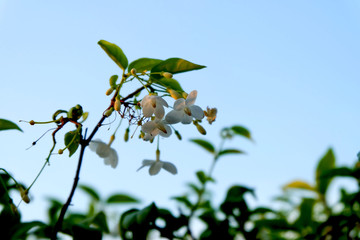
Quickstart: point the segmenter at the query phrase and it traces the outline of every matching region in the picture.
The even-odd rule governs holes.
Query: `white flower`
[[[164,120],[161,120],[157,118],[155,118],[155,119],[145,123],[145,124],[142,125],[142,130],[145,134],[144,140],[150,140],[154,138],[155,136],[159,134],[159,135],[164,137],[168,137],[172,134],[172,130],[171,129]]]
[[[90,142],[89,146],[92,151],[96,152],[96,154],[100,157],[104,159],[105,166],[106,165],[111,165],[112,168],[116,168],[116,167],[118,163],[118,156],[115,150],[112,148],[107,144],[106,144],[100,140],[95,140]]]
[[[173,110],[168,113],[165,118],[166,122],[169,124],[174,124],[180,122],[184,124],[190,124],[194,118],[198,120],[200,120],[204,117],[204,113],[202,109],[198,106],[194,104],[197,96],[197,92],[198,91],[194,90],[187,96],[186,100],[182,98],[181,99],[177,99],[174,104]]]
[[[143,160],[142,165],[137,171],[138,171],[144,167],[149,166],[150,166],[149,170],[149,174],[152,176],[158,174],[161,169],[162,168],[171,173],[175,175],[176,173],[177,175],[177,169],[175,165],[169,162],[163,161],[162,162],[159,158],[160,152],[158,149],[156,152],[156,160]]]
[[[146,95],[142,100],[140,104],[141,105],[144,117],[151,117],[154,113],[157,118],[161,119],[164,117],[165,113],[164,106],[167,107],[168,107],[168,105],[166,101],[162,98],[160,96],[152,95]]]

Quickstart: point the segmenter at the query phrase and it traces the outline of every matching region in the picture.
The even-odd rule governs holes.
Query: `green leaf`
[[[140,58],[130,63],[128,67],[128,72],[129,72],[134,68],[139,73],[145,71],[150,71],[153,67],[157,65],[161,62],[164,61],[159,59],[145,58]]]
[[[307,226],[311,226],[310,227],[314,225],[313,219],[313,210],[316,200],[311,198],[304,198],[301,203],[300,208],[299,210],[300,214],[299,218],[295,221],[294,225],[298,227],[301,230],[305,229]]]
[[[87,117],[88,119],[89,112],[84,112],[82,115],[82,121],[79,123],[84,123],[82,122],[86,121]]]
[[[250,131],[246,128],[242,126],[236,125],[237,126],[232,126],[231,128],[236,135],[242,136],[249,139],[250,140],[252,140]]]
[[[65,145],[69,151],[69,157],[71,157],[76,151],[80,143],[80,132],[78,131],[69,131],[69,132],[65,134],[64,141]]]
[[[85,226],[79,225],[73,225],[72,229],[73,235],[73,240],[81,240],[86,239],[97,240],[101,240],[102,238],[102,232],[96,229]]]
[[[162,78],[160,79],[153,79],[155,84],[158,84],[167,88],[169,88],[179,92],[179,93],[184,92],[180,84],[177,80],[173,79]]]
[[[127,229],[131,228],[132,225],[136,223],[137,213],[140,211],[137,209],[131,209],[122,214],[119,224],[121,229]]]
[[[93,199],[97,201],[100,201],[100,197],[98,193],[95,191],[97,190],[95,190],[89,186],[81,185],[79,185],[79,188],[83,190],[85,192]]]
[[[215,147],[209,142],[205,140],[199,139],[190,139],[190,141],[195,143],[211,153],[215,153]]]
[[[137,199],[128,195],[124,194],[113,194],[115,195],[111,195],[106,201],[106,203],[138,203],[141,202]]]
[[[156,218],[157,210],[157,206],[154,204],[156,203],[151,203],[151,204],[138,212],[137,213],[137,223],[141,225],[141,224],[148,223],[149,223],[155,220]]]
[[[151,69],[151,73],[169,72],[170,73],[175,74],[194,70],[198,70],[206,67],[204,66],[192,63],[186,60],[179,58],[170,58],[158,64]],[[155,78],[161,78],[161,74],[153,74],[152,76]]]
[[[108,229],[107,219],[105,213],[102,211],[98,213],[94,218],[91,223],[94,224],[100,228],[97,228],[103,232],[108,233],[109,233],[109,227]]]
[[[194,206],[193,205],[190,201],[187,196],[181,196],[177,197],[174,197],[170,198],[173,199],[180,203],[182,203],[187,207],[190,209]]]
[[[196,173],[198,180],[202,183],[200,184],[204,184],[208,181],[213,181],[214,183],[214,179],[213,179],[205,174],[203,171],[197,171]]]
[[[240,150],[236,149],[226,149],[221,151],[218,153],[218,157],[219,156],[230,154],[244,154],[244,152]]]
[[[115,44],[109,42],[104,40],[100,40],[98,43],[102,48],[108,55],[124,72],[128,65],[128,60],[126,56],[123,52],[122,49]]]
[[[324,178],[341,177],[354,177],[354,173],[353,170],[347,167],[341,167],[337,168],[331,169],[323,173],[320,177],[320,178]]]
[[[18,130],[22,132],[22,131],[18,126],[18,125],[8,120],[4,119],[0,119],[0,131],[5,130],[9,130],[13,129]]]
[[[317,189],[320,194],[325,194],[328,187],[332,179],[332,177],[327,178],[321,177],[324,174],[328,171],[334,168],[335,168],[335,157],[332,149],[330,148],[322,158],[319,162],[316,171],[316,185]]]
[[[313,186],[312,186],[306,182],[298,180],[294,180],[296,181],[293,181],[285,185],[283,188],[285,190],[292,188],[295,189],[300,189],[305,190],[316,191]]]

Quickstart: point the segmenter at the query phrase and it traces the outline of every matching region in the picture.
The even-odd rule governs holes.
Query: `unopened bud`
[[[120,111],[121,103],[119,99],[116,99],[114,105],[115,112],[116,111]]]
[[[19,188],[22,200],[26,203],[28,203],[26,204],[30,203],[30,199],[28,195],[28,190],[25,190],[21,185]]]
[[[18,210],[16,206],[12,201],[10,198],[9,202],[11,211],[12,211],[14,215],[18,215],[19,214]]]
[[[32,120],[28,123],[31,125],[35,125],[35,121],[33,120]]]
[[[182,137],[180,133],[179,133],[176,129],[175,134],[179,140],[182,140]]]
[[[162,73],[163,76],[168,79],[170,79],[174,76],[172,74],[168,72],[166,72]]]
[[[198,131],[203,135],[206,135],[206,130],[196,121],[193,122],[195,126],[196,126]]]
[[[59,149],[58,152],[58,154],[61,154],[59,155],[63,154],[63,149]]]
[[[180,98],[182,98],[181,94],[178,92],[172,89],[168,89],[166,90],[170,93],[171,97],[175,99],[176,100]]]
[[[136,74],[136,69],[134,68],[131,69],[131,74],[135,76]]]
[[[129,133],[130,129],[128,127],[125,131],[124,137],[124,141],[127,142],[129,139]]]
[[[106,94],[108,97],[111,93],[112,95],[112,93],[114,89],[113,88],[109,88],[106,92]]]
[[[118,76],[116,75],[112,75],[114,76],[111,76],[109,80],[109,85],[110,83],[111,88],[115,89],[116,87],[116,82],[118,78]]]
[[[186,99],[188,95],[186,92],[182,92],[183,99],[184,97]]]
[[[104,114],[107,118],[108,117],[112,114],[114,109],[112,108],[111,108],[107,110]]]

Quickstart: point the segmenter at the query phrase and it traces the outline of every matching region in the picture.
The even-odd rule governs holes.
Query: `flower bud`
[[[188,95],[186,92],[182,92],[183,99],[184,97],[186,99]]]
[[[63,149],[59,149],[58,152],[58,154],[61,154],[59,155],[63,154]]]
[[[131,69],[131,73],[134,77],[136,74],[136,69],[134,68]]]
[[[168,72],[163,72],[162,75],[163,76],[168,79],[170,79],[174,76],[170,73]]]
[[[166,90],[170,93],[171,97],[175,99],[176,100],[180,98],[182,98],[181,94],[178,92],[172,89],[168,89]]]
[[[13,202],[11,200],[10,207],[10,208],[14,215],[19,215],[18,209],[17,208]]]
[[[111,93],[112,95],[112,93],[114,89],[113,88],[109,88],[106,92],[106,94],[108,97]]]
[[[206,135],[206,130],[196,121],[193,122],[195,126],[196,126],[198,131],[203,135]]]
[[[116,89],[116,82],[118,78],[118,76],[116,75],[112,75],[114,76],[111,76],[109,80],[109,85],[110,83],[111,88]]]
[[[182,140],[182,137],[180,133],[176,130],[175,129],[175,134],[179,140]]]
[[[130,130],[128,127],[125,131],[124,137],[124,141],[127,142],[129,139],[129,130]]]
[[[31,125],[35,125],[35,121],[33,120],[32,120],[28,123]]]
[[[120,111],[121,104],[120,100],[116,98],[114,105],[115,112],[116,111]]]
[[[30,199],[28,195],[28,190],[26,190],[21,186],[20,185],[19,189],[21,196],[22,200],[26,203],[29,203],[30,201]]]
[[[114,109],[112,108],[111,108],[107,110],[104,114],[107,118],[108,117],[112,114]]]

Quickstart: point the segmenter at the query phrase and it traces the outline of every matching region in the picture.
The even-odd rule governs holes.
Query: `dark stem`
[[[86,137],[80,141],[81,148],[76,172],[72,188],[70,193],[66,202],[63,206],[60,213],[59,217],[54,227],[53,233],[51,237],[52,240],[56,240],[57,238],[57,233],[61,230],[63,221],[67,210],[70,205],[79,181],[79,177],[83,158],[85,149],[89,144],[92,139],[98,130],[102,125],[102,124],[107,117],[104,114],[93,130],[88,138],[86,140]],[[130,98],[134,96],[138,93],[144,90],[144,85],[136,90],[132,93],[122,99],[121,100],[121,101],[125,101]],[[115,93],[112,99],[111,98],[111,102],[110,106],[105,110],[107,110],[114,106],[115,101],[116,97],[118,94],[120,89],[118,88]]]

